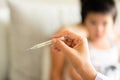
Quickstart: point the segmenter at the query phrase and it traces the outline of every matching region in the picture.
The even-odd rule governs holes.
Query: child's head
[[[89,32],[90,37],[94,39],[98,39],[104,37],[106,34],[107,36],[107,34],[110,29],[111,28],[113,27],[116,17],[117,13],[116,6],[114,0],[81,0],[82,10],[81,9],[82,22],[85,26],[86,25],[87,28]]]

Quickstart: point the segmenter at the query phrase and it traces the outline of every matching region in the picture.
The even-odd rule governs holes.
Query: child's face
[[[88,14],[85,20],[85,24],[88,30],[89,36],[91,39],[96,40],[100,39],[107,36],[108,32],[110,32],[110,30],[112,30],[114,24],[112,15],[110,14],[95,13],[92,13],[92,12]]]

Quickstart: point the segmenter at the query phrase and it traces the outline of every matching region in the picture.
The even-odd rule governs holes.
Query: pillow
[[[54,33],[54,31],[58,28],[55,26],[60,26],[60,24],[58,18],[58,12],[56,7],[40,5],[40,4],[38,5],[25,2],[16,1],[14,0],[15,1],[10,1],[9,3],[11,11],[11,15],[12,25],[10,29],[10,35],[11,59],[10,75],[10,79],[13,80],[40,80],[41,76],[41,66],[42,61],[41,59],[43,54],[43,49],[44,48],[31,51],[27,51],[25,50],[36,44],[42,42],[48,39],[49,39],[50,35]]]
[[[6,31],[6,26],[2,25],[0,25],[0,37],[1,35],[0,44],[0,80],[5,80],[7,77],[7,72],[8,68],[7,70],[8,66],[7,67],[8,64],[8,58],[7,60],[8,56],[7,51],[8,48],[6,42],[6,33],[7,29]]]
[[[63,24],[74,23],[78,21],[79,21],[79,17],[77,17],[79,13],[77,13],[78,9],[77,11],[78,8],[75,7],[74,6],[72,10],[71,7],[60,5],[54,5],[46,3],[40,3],[28,1],[10,0],[9,1],[9,5],[11,12],[11,26],[9,30],[10,40],[10,49],[11,55],[10,53],[11,58],[10,63],[10,79],[13,80],[48,80],[49,76],[48,78],[50,65],[50,61],[49,46],[48,46],[38,49],[30,51],[26,51],[27,49],[36,44],[47,40],[51,38],[49,37],[56,32],[60,27]],[[75,11],[76,9],[76,13]],[[76,19],[75,17],[76,15]],[[71,13],[73,14],[70,14]]]

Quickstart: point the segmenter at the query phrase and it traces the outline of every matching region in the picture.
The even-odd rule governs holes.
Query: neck
[[[109,40],[105,38],[107,37],[103,37],[99,39],[93,39],[89,37],[90,38],[88,38],[90,42],[103,42],[107,40]]]

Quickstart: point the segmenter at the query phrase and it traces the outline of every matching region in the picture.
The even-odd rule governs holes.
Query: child
[[[117,12],[114,0],[81,0],[81,8],[82,8],[81,12],[82,20],[80,24],[65,26],[61,28],[58,32],[65,31],[63,30],[67,29],[71,30],[79,34],[82,34],[88,38],[90,52],[92,63],[97,70],[102,73],[108,76],[109,76],[115,80],[120,80],[118,79],[119,75],[118,70],[119,53],[119,49],[117,45],[116,45],[118,40],[119,42],[117,35],[114,30],[114,25],[117,13]],[[72,65],[68,65],[68,63],[65,58],[63,53],[61,52],[57,53],[53,51],[50,52],[52,52],[51,56],[52,60],[51,75],[51,80],[82,80],[82,79],[78,74],[77,72]],[[111,72],[113,73],[114,71],[114,75],[112,74],[111,76]],[[70,41],[68,40],[68,46]],[[86,67],[87,69],[87,66]]]

